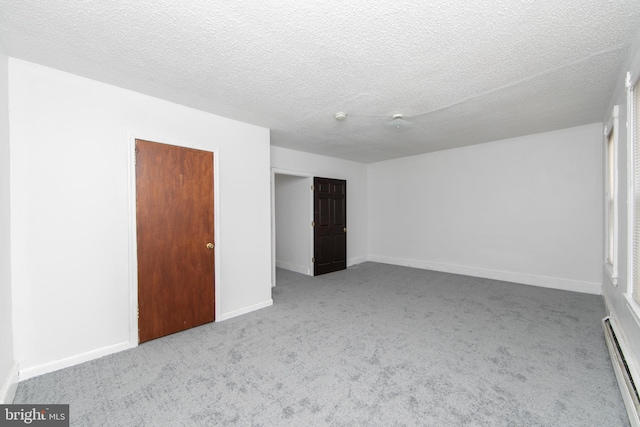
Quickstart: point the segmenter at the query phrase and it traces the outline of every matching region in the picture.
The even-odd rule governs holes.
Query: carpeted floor
[[[629,424],[604,342],[601,324],[604,308],[601,297],[367,262],[341,272],[313,278],[279,269],[277,287],[273,290],[274,306],[220,323],[206,325],[140,345],[134,349],[21,382],[14,403],[69,403],[73,426],[419,426],[625,426]]]

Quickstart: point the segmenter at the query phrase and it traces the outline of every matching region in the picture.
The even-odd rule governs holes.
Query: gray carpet
[[[143,344],[136,348],[19,383],[15,403],[70,403],[72,426],[325,426],[624,426],[629,424],[603,339],[601,319],[605,314],[601,297],[367,262],[348,270],[314,278],[279,269],[278,286],[273,292],[274,306],[217,324],[210,324]]]

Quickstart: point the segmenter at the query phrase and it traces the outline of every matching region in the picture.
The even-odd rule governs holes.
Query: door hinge
[[[312,221],[311,224],[312,227],[315,227],[316,226],[315,221]]]
[[[315,187],[312,183],[311,187],[311,191],[314,191],[315,189]]]
[[[312,257],[312,261],[311,259],[312,263],[315,263],[315,257]]]
[[[137,317],[139,320],[140,316],[140,311],[138,306],[137,311]]]

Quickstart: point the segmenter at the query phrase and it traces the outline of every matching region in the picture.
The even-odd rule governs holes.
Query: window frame
[[[640,165],[636,165],[635,159],[636,153],[636,148],[640,148],[640,141],[635,141],[636,128],[640,126],[640,120],[636,121],[636,116],[640,118],[640,114],[636,114],[636,106],[640,107],[640,99],[635,99],[634,95],[634,91],[640,83],[640,63],[636,63],[631,72],[627,72],[626,79],[627,119],[626,123],[627,131],[627,145],[628,159],[627,163],[628,189],[628,277],[626,289],[622,290],[625,296],[628,304],[638,323],[640,323],[640,301],[634,297],[635,276],[634,265],[635,261],[634,240],[636,234],[635,225],[635,213],[636,181],[640,182],[640,179],[636,180],[636,175],[640,175]],[[640,240],[640,232],[638,232],[638,237]],[[640,188],[636,191],[640,192]]]
[[[618,219],[619,215],[618,208],[618,162],[619,106],[615,105],[612,109],[611,117],[604,129],[605,167],[605,250],[604,265],[613,285],[617,287],[618,281],[618,244],[619,240],[618,231]],[[612,206],[611,210],[609,207],[610,203]]]

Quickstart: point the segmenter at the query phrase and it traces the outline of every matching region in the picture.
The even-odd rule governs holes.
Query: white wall
[[[323,156],[277,147],[271,147],[271,168],[314,176],[347,180],[347,266],[367,261],[367,168],[365,164]]]
[[[271,283],[269,131],[27,62],[9,58],[9,102],[11,113],[11,175],[12,259],[15,354],[20,366],[21,379],[77,363],[135,345],[130,337],[137,336],[130,323],[135,277],[135,253],[130,253],[135,227],[130,221],[132,217],[132,144],[132,137],[214,151],[216,165],[216,286],[217,320],[223,319],[271,304]]]
[[[602,133],[600,124],[590,125],[382,162],[369,165],[369,254],[370,260],[590,293],[600,293],[602,277]]]
[[[622,330],[621,332],[633,354],[625,356],[635,359],[636,370],[639,365],[640,359],[640,308],[634,311],[632,299],[627,297],[627,293],[631,286],[628,244],[628,214],[627,210],[628,190],[627,179],[628,139],[626,129],[626,124],[628,117],[625,83],[626,73],[633,64],[640,69],[640,31],[636,36],[625,65],[621,71],[617,83],[616,90],[607,109],[607,114],[603,119],[605,123],[610,119],[613,106],[619,105],[618,161],[618,204],[619,208],[618,235],[618,285],[614,286],[608,273],[604,271],[603,292],[608,310]]]
[[[276,266],[303,274],[312,275],[311,266],[311,231],[312,211],[310,182],[312,178],[275,174],[275,200],[276,254]]]
[[[10,149],[9,136],[8,87],[8,58],[5,53],[4,47],[0,41],[0,403],[10,403],[13,399],[17,382],[17,369],[14,363],[14,356],[12,308],[11,269],[10,236],[10,186],[9,153]]]

